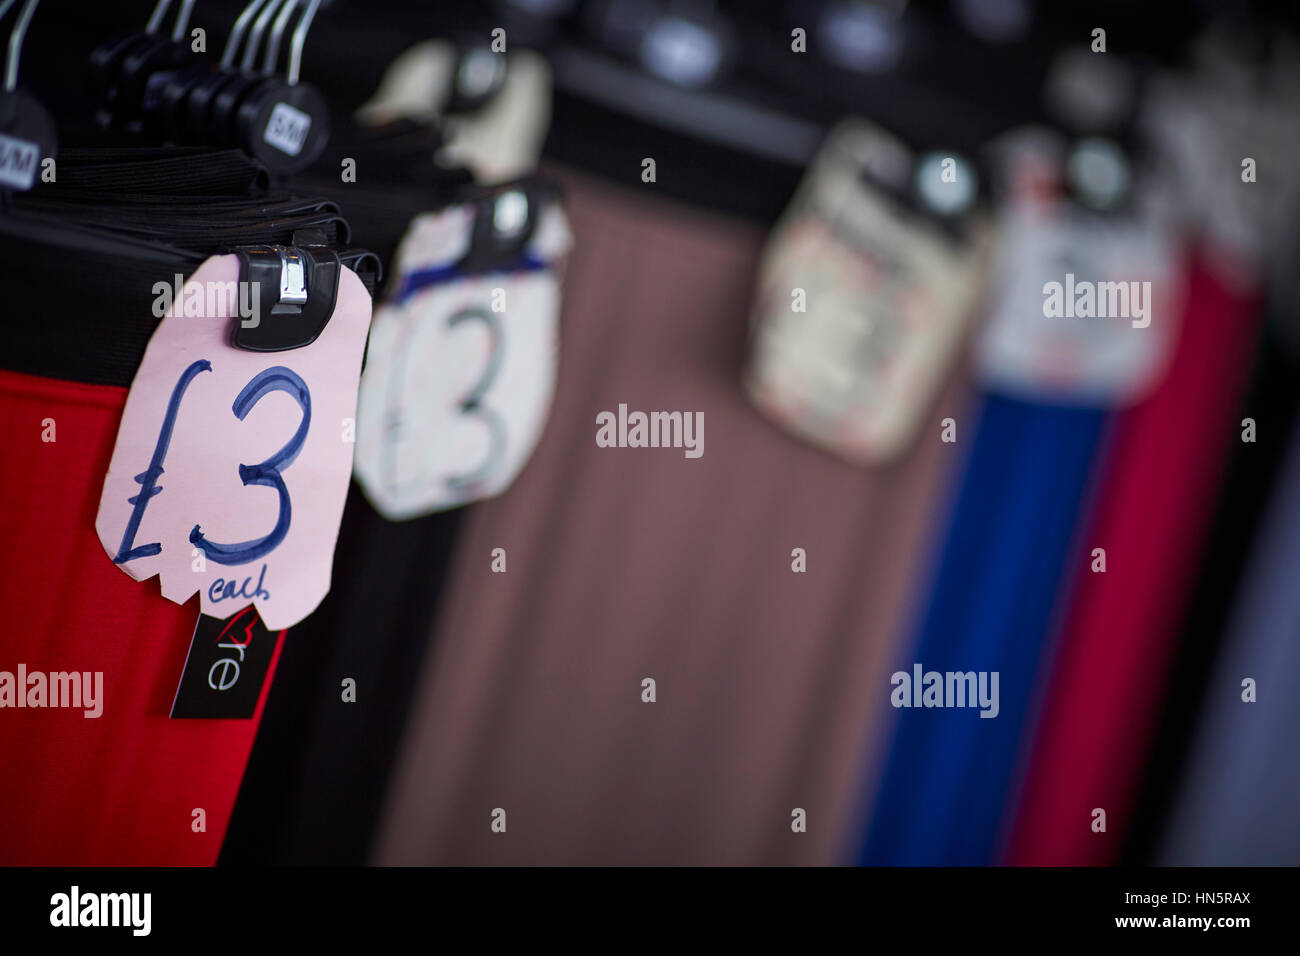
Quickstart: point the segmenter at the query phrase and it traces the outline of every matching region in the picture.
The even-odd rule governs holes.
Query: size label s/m
[[[0,134],[0,186],[24,191],[32,189],[40,162],[40,149],[36,143],[2,134]]]
[[[284,102],[279,102],[274,107],[264,132],[263,140],[275,148],[291,156],[296,156],[300,153],[311,127],[312,120],[310,115]]]

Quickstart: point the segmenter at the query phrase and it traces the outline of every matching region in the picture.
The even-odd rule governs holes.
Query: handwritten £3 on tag
[[[506,271],[472,275],[458,274],[451,265],[462,254],[469,235],[470,209],[462,207],[416,217],[399,251],[398,284],[405,292],[377,309],[360,389],[356,475],[370,502],[389,520],[403,520],[499,494],[514,481],[539,441],[554,392],[557,367],[561,259],[572,240],[559,204],[546,208],[525,257]]]
[[[239,263],[235,255],[210,258],[195,272],[152,337],[128,395],[96,519],[97,533],[110,558],[136,581],[159,575],[163,596],[182,604],[199,591],[203,613],[223,619],[252,603],[273,631],[296,624],[316,607],[329,589],[333,551],[351,470],[357,385],[371,302],[356,274],[342,269],[334,313],[319,338],[308,347],[273,354],[243,351],[230,344],[231,323],[238,320],[239,295],[208,295],[208,290],[234,290],[239,282]]]

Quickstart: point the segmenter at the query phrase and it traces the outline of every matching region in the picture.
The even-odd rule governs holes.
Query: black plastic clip
[[[532,179],[485,189],[473,188],[464,198],[475,210],[468,250],[457,265],[458,271],[468,274],[488,272],[511,268],[523,259],[547,204],[558,197],[558,190],[547,180]]]
[[[241,260],[240,281],[251,283],[258,311],[254,316],[236,318],[232,333],[232,344],[239,349],[261,352],[285,351],[307,346],[317,339],[327,324],[335,308],[341,267],[338,252],[319,246],[277,245],[242,247],[234,250]]]

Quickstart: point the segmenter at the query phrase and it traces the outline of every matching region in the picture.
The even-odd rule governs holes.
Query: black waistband
[[[29,194],[12,198],[12,208],[0,214],[0,368],[93,384],[129,386],[159,319],[154,313],[155,284],[188,275],[208,257],[241,246],[291,242],[300,228],[340,252],[344,263],[354,268],[372,295],[378,276],[374,258],[358,250],[346,251],[350,228],[334,202],[268,191],[263,168],[239,152],[161,148],[74,148],[60,152],[57,183],[42,183]]]
[[[153,283],[171,280],[177,272],[188,274],[195,264],[183,255],[140,251],[134,254],[74,250],[60,243],[12,233],[0,233],[0,283],[4,301],[0,313],[0,366],[14,371],[93,384],[129,386],[141,361],[147,342],[159,320],[153,316]]]

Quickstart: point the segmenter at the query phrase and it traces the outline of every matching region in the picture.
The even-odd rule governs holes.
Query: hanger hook
[[[173,41],[180,41],[185,35],[193,8],[195,4],[195,0],[182,0],[181,6],[178,12],[177,19],[173,29],[172,38]]]
[[[172,33],[171,39],[178,42],[184,35],[194,4],[196,0],[183,0]],[[158,0],[152,12],[146,28],[146,34],[155,34],[161,26],[164,19],[171,6],[171,0]]]
[[[16,89],[19,63],[26,33],[40,0],[27,0],[18,15],[10,34],[6,56],[4,79],[4,92],[12,92]],[[5,0],[0,8],[0,19],[5,15],[16,0]]]
[[[222,55],[221,64],[221,69],[228,69],[232,66],[239,47],[250,22],[256,15],[266,0],[251,0],[238,17],[233,26]]]
[[[146,28],[146,33],[151,34],[156,33],[168,11],[171,5],[171,0],[158,0],[152,12]]]
[[[255,21],[241,60],[241,69],[246,72],[253,72],[256,62],[257,52],[267,28],[275,14],[281,5],[282,0],[270,0],[269,4],[264,8]]]
[[[268,76],[272,74],[278,62],[280,48],[287,23],[295,10],[298,6],[299,0],[287,0],[275,22],[267,47],[262,70],[263,74]]]
[[[297,85],[299,77],[303,49],[305,45],[307,35],[314,17],[321,6],[323,0],[309,0],[308,6],[299,20],[292,37],[290,63],[287,75],[287,81],[289,85]]]

